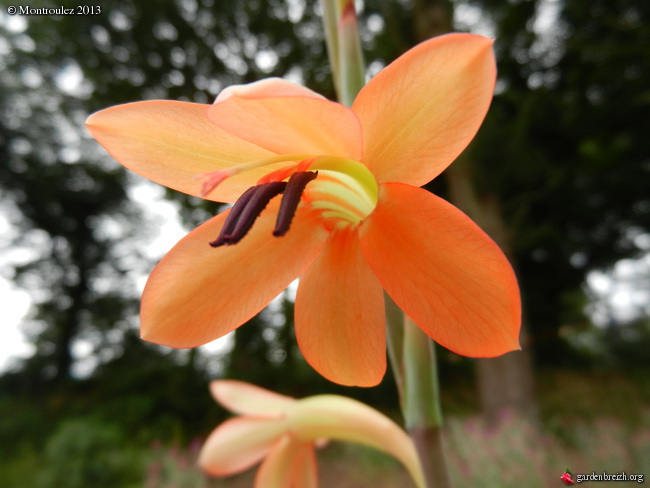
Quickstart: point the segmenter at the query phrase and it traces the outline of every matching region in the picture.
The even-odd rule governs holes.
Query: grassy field
[[[614,474],[618,473],[650,475],[650,382],[644,372],[628,375],[611,372],[596,372],[586,375],[563,371],[539,375],[538,387],[542,413],[542,425],[535,426],[505,412],[498,426],[488,426],[477,415],[448,418],[446,429],[449,464],[457,487],[498,488],[522,487],[539,488],[564,486],[559,478],[567,467],[575,474]],[[319,474],[322,487],[351,488],[372,486],[378,488],[405,488],[413,485],[405,471],[395,460],[378,452],[358,446],[333,443],[319,452]],[[151,478],[149,488],[164,488],[194,486],[198,488],[252,488],[255,470],[225,479],[204,479],[195,469],[191,450],[182,455],[177,450],[160,457],[168,463],[167,480],[160,469],[155,481]],[[615,486],[615,481],[597,481],[599,487]],[[173,480],[174,476],[188,476],[187,481]],[[195,485],[187,485],[190,478]]]
[[[514,418],[504,418],[500,426],[489,428],[477,418],[465,419],[449,419],[447,436],[449,463],[457,487],[498,488],[522,487],[539,488],[562,486],[560,477],[567,467],[575,474],[605,473],[650,474],[650,414],[644,427],[630,431],[617,419],[601,418],[590,421],[566,418],[563,434],[568,439],[561,439]],[[404,469],[391,458],[362,447],[336,444],[319,451],[319,474],[322,487],[351,488],[367,487],[386,488],[402,488],[414,486]],[[251,488],[253,484],[255,470],[225,479],[204,479],[194,466],[194,455],[190,452],[174,451],[158,461],[150,475],[147,488]],[[598,486],[615,486],[615,482],[601,481]]]
[[[563,486],[559,478],[567,467],[575,474],[618,473],[650,475],[650,383],[646,372],[630,373],[596,372],[585,375],[564,371],[539,374],[538,391],[542,416],[540,425],[532,425],[506,412],[498,426],[486,426],[477,414],[460,415],[452,413],[446,419],[446,438],[449,464],[457,487],[498,488],[522,487],[539,488]],[[225,479],[208,479],[195,467],[201,440],[196,440],[185,446],[170,446],[154,440],[149,446],[134,446],[115,425],[101,424],[89,419],[75,419],[59,425],[52,436],[34,443],[16,442],[16,449],[0,461],[0,485],[4,488],[137,488],[252,488],[256,469]],[[318,452],[319,474],[322,487],[349,488],[406,488],[414,485],[398,462],[381,453],[357,445],[332,443]],[[614,482],[594,482],[600,487],[614,486]],[[15,441],[3,438],[3,443]]]

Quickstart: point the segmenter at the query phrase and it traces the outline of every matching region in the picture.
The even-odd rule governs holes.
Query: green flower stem
[[[404,396],[404,364],[403,360],[404,346],[404,326],[403,328],[404,315],[402,311],[386,293],[384,293],[387,330],[387,346],[389,359],[391,367],[395,380],[399,396],[401,410],[404,411],[404,406],[403,402]]]
[[[437,369],[434,342],[420,330],[408,317],[404,316],[404,341],[403,345],[404,371],[404,412],[406,427],[410,429],[423,426],[432,426],[437,427],[442,425],[442,413],[439,401],[439,390],[437,378]],[[426,399],[433,400],[431,404]]]
[[[403,345],[404,379],[402,406],[406,427],[418,450],[427,486],[431,488],[448,488],[452,486],[447,467],[442,439],[442,413],[434,342],[410,319],[404,314],[404,341]]]
[[[427,487],[432,488],[451,488],[452,484],[448,472],[442,439],[442,419],[435,351],[435,344],[397,306],[386,294],[388,352],[400,396],[400,403],[407,429],[418,451]]]
[[[336,0],[323,0],[321,4],[323,9],[323,22],[325,30],[326,44],[330,68],[332,72],[332,76],[335,87],[336,93],[340,95],[339,64],[339,55],[338,36],[339,2]]]
[[[323,5],[323,15],[329,60],[339,100],[343,105],[351,106],[358,93],[365,83],[365,70],[355,9],[353,0],[324,0]]]

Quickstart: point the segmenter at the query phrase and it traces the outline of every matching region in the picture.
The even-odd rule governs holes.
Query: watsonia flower
[[[149,101],[116,106],[93,114],[86,123],[92,135],[123,165],[158,183],[192,195],[223,202],[234,202],[234,206],[195,229],[171,250],[151,274],[142,298],[141,325],[143,339],[175,347],[195,347],[223,336],[254,316],[300,275],[295,306],[295,328],[298,344],[308,362],[325,377],[342,384],[368,386],[378,383],[386,370],[384,290],[428,336],[458,354],[489,358],[519,348],[520,300],[516,277],[500,249],[466,215],[442,199],[418,187],[436,177],[465,149],[479,128],[491,102],[496,76],[491,40],[477,35],[451,34],[431,39],[411,49],[369,81],[350,109],[286,80],[272,79],[225,89],[212,105],[167,101]]]

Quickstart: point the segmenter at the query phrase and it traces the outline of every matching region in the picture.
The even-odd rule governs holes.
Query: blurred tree
[[[508,3],[479,0],[459,5],[481,6],[481,22],[486,22],[495,30],[499,77],[494,103],[473,147],[448,174],[452,198],[467,198],[467,177],[477,191],[464,206],[513,258],[522,285],[527,323],[532,337],[521,341],[530,345],[541,365],[568,365],[574,356],[560,335],[570,326],[585,327],[585,299],[581,292],[588,271],[609,266],[624,256],[638,255],[641,249],[634,244],[634,237],[649,231],[650,202],[644,182],[649,177],[648,154],[643,128],[650,123],[648,90],[641,73],[650,74],[650,55],[642,47],[648,42],[650,12],[647,2],[624,1],[602,2],[573,1],[567,2],[527,1]],[[508,359],[512,354],[479,366],[479,377],[484,382],[483,399],[496,406],[516,397],[513,388],[521,388],[521,369]]]
[[[625,0],[609,1],[573,1],[567,2],[519,2],[511,8],[500,2],[484,2],[497,28],[496,50],[499,61],[498,93],[487,120],[471,152],[475,180],[482,194],[496,194],[506,221],[526,301],[532,344],[542,364],[566,364],[571,355],[560,335],[568,326],[584,324],[584,300],[575,300],[589,270],[609,267],[623,257],[640,255],[638,236],[650,230],[650,204],[646,183],[650,170],[644,127],[650,124],[650,92],[644,80],[650,73],[650,54],[644,47],[649,39],[650,5],[646,2]]]
[[[32,317],[30,333],[37,346],[36,353],[27,368],[35,371],[34,380],[63,380],[71,375],[73,340],[98,328],[104,330],[124,319],[133,311],[133,295],[128,293],[130,287],[122,280],[128,269],[115,261],[117,245],[134,219],[127,201],[124,175],[114,168],[104,167],[88,156],[99,153],[90,148],[77,129],[86,117],[82,99],[86,88],[75,70],[67,71],[65,56],[50,60],[41,58],[39,48],[43,44],[36,29],[33,37],[18,26],[14,31],[2,29],[0,40],[11,49],[2,57],[3,69],[0,77],[0,149],[4,162],[0,167],[0,188],[13,204],[12,220],[21,229],[13,244],[29,250],[30,259],[13,268],[15,279],[31,292],[37,305]]]
[[[224,86],[271,76],[286,76],[333,97],[317,3],[298,0],[250,0],[242,3],[187,0],[142,2],[110,0],[102,3],[101,15],[3,17],[0,26],[0,154],[5,162],[0,168],[0,189],[13,201],[21,241],[32,250],[31,261],[15,269],[17,279],[38,294],[34,330],[39,346],[31,365],[41,378],[69,376],[72,361],[71,346],[81,336],[112,348],[122,340],[105,333],[108,328],[129,330],[135,297],[126,284],[125,274],[147,262],[128,246],[137,220],[127,198],[125,173],[86,138],[82,123],[89,112],[109,105],[145,99],[166,98],[209,103]],[[459,27],[494,31],[499,69],[498,91],[490,113],[473,147],[463,156],[463,165],[483,210],[494,204],[500,222],[496,232],[505,235],[517,266],[524,292],[532,346],[541,364],[561,364],[571,355],[560,335],[563,325],[584,322],[580,292],[587,272],[639,251],[633,238],[648,230],[650,206],[647,195],[648,160],[644,130],[648,125],[648,30],[648,2],[627,0],[517,1],[474,0],[470,1],[380,0],[363,4],[361,30],[371,74],[423,38],[442,31],[452,12]],[[272,330],[276,337],[262,343],[255,331],[267,328],[262,318],[258,325],[237,332],[231,365],[244,360],[244,351],[254,350],[247,368],[286,367],[272,362],[284,351],[287,369],[295,355],[289,352],[290,320]],[[218,206],[172,192],[187,223],[194,225],[216,213]],[[454,175],[448,176],[448,189],[439,181],[429,188],[454,198]]]

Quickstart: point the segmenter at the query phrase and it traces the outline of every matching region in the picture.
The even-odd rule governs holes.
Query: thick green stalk
[[[404,342],[403,346],[404,370],[404,412],[406,427],[409,429],[426,426],[442,426],[442,412],[439,401],[428,402],[425,400],[437,400],[439,396],[435,350],[433,341],[420,330],[409,318],[404,317]]]
[[[404,372],[402,408],[407,430],[414,442],[420,458],[426,482],[429,488],[448,488],[452,486],[445,457],[442,435],[442,413],[434,342],[408,317],[404,316],[403,368]]]
[[[358,93],[365,83],[365,68],[358,29],[358,24],[353,0],[325,0],[323,4],[323,12],[328,54],[339,101],[344,105],[351,106]]]
[[[386,294],[387,334],[389,356],[400,394],[400,403],[407,430],[413,440],[419,455],[427,488],[452,488],[445,456],[442,435],[442,411],[440,403],[437,368],[434,342],[413,323]]]
[[[404,349],[404,315],[402,311],[386,293],[384,293],[387,331],[387,345],[389,360],[396,383],[399,396],[401,410],[404,411],[404,406],[403,402],[404,396],[404,363],[403,359]]]
[[[338,94],[340,93],[339,66],[339,47],[338,32],[339,6],[339,2],[335,0],[323,0],[321,3],[323,11],[323,20],[329,63],[336,92]]]

